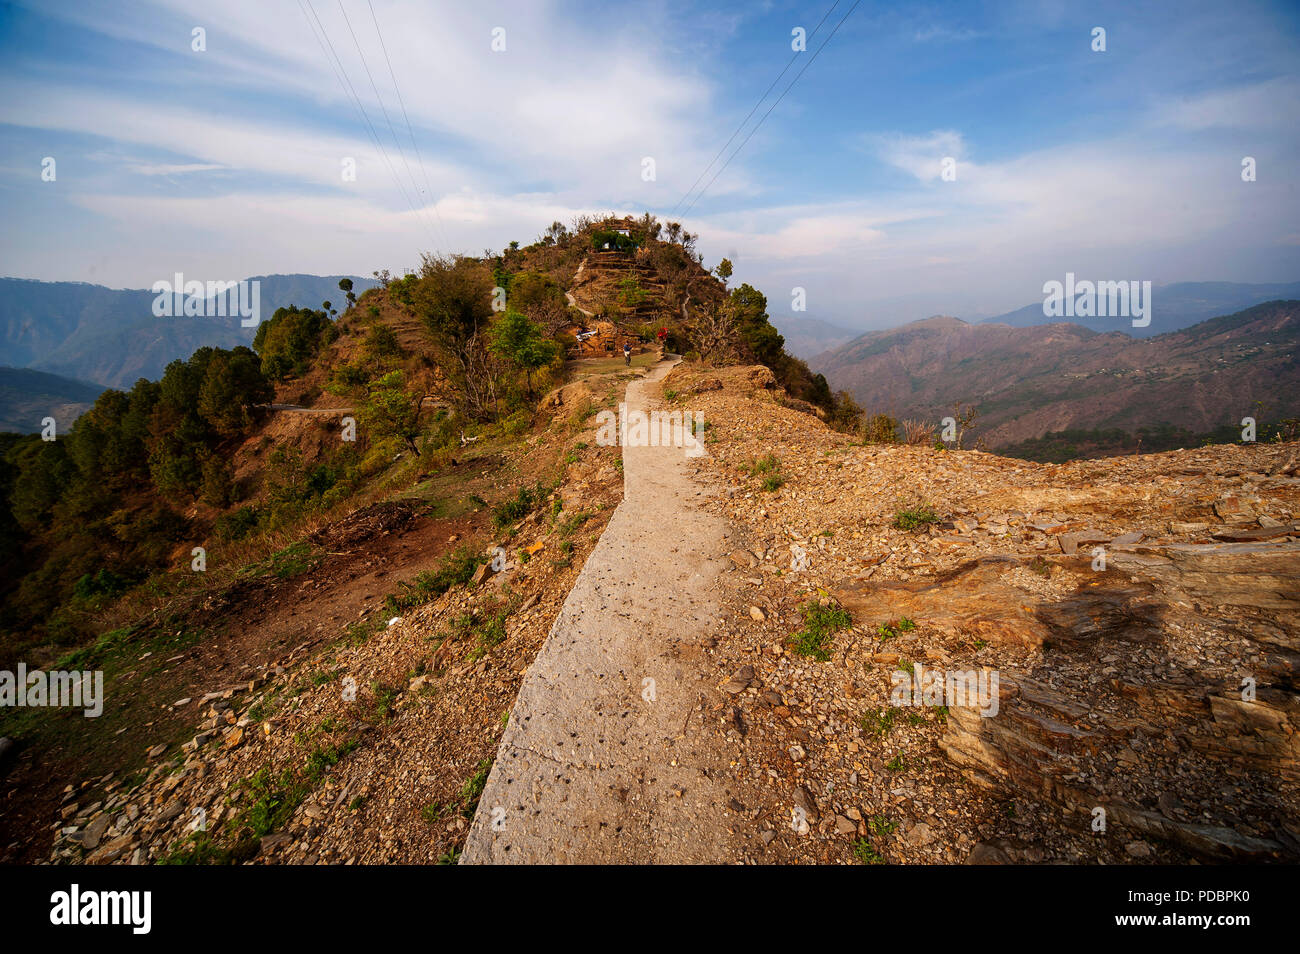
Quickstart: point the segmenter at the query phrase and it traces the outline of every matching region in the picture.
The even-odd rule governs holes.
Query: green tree
[[[300,309],[293,305],[277,310],[269,321],[260,323],[252,345],[260,356],[262,373],[272,380],[281,380],[305,371],[312,357],[337,337],[338,331],[326,310]]]
[[[525,373],[527,391],[530,401],[533,396],[531,374],[554,361],[559,353],[559,345],[545,336],[541,327],[519,312],[507,311],[492,329],[490,347],[493,352]]]
[[[714,271],[716,276],[722,283],[725,287],[733,272],[733,266],[730,260],[724,257],[717,266]]]
[[[737,330],[759,361],[770,366],[776,364],[783,356],[784,339],[771,324],[766,311],[766,296],[746,283],[731,292],[730,300]]]
[[[274,395],[274,390],[263,374],[257,356],[250,350],[241,346],[232,351],[216,354],[208,363],[199,392],[197,405],[199,413],[218,436],[227,437],[244,432],[251,424],[250,409],[253,405],[269,403]]]
[[[416,439],[420,434],[419,417],[422,400],[422,395],[412,393],[405,387],[405,376],[401,370],[394,370],[372,382],[368,389],[368,394],[358,414],[362,422],[377,437],[396,437],[402,440],[408,449],[418,456],[419,451]]]

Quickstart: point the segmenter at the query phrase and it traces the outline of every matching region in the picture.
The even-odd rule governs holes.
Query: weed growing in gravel
[[[764,491],[773,492],[784,484],[785,479],[780,470],[780,461],[771,453],[755,460],[748,465],[741,465],[741,470],[747,471],[750,476],[761,478],[760,485]]]
[[[795,651],[803,655],[811,656],[820,661],[828,661],[831,657],[827,648],[834,633],[850,626],[852,622],[849,613],[842,608],[833,604],[809,601],[800,607],[804,622],[804,628],[793,634],[789,640]]]
[[[462,802],[461,808],[462,814],[466,819],[472,819],[480,797],[486,785],[492,763],[491,759],[484,759],[479,763],[473,776],[465,782],[460,793]]]
[[[584,510],[574,513],[563,520],[558,527],[558,531],[562,537],[566,538],[572,536],[585,522],[591,518],[592,514]]]
[[[900,752],[886,764],[886,769],[891,772],[898,772],[903,771],[906,767],[907,763],[906,759]]]
[[[859,838],[854,841],[852,848],[854,856],[861,864],[868,865],[882,864],[885,860],[866,838]]]
[[[885,708],[878,711],[870,711],[863,716],[861,722],[862,731],[866,734],[873,734],[880,737],[886,736],[892,731],[895,714],[895,710],[891,708]]]
[[[477,632],[478,644],[466,655],[469,660],[476,661],[506,638],[506,631],[505,622],[507,615],[507,611],[499,611],[482,623],[472,623],[467,632],[472,633]]]
[[[929,504],[921,504],[911,508],[897,510],[893,525],[897,530],[910,531],[938,522],[939,516]]]
[[[375,693],[374,716],[381,722],[388,722],[396,708],[393,704],[399,693],[398,689],[385,686],[377,680],[372,682],[371,689]]]
[[[878,814],[870,817],[867,821],[867,826],[872,835],[876,837],[885,837],[894,832],[897,828],[897,824],[893,821],[889,820],[883,815]]]
[[[345,756],[359,746],[359,740],[351,739],[338,746],[318,747],[306,759],[306,770],[308,777],[315,781],[319,781],[327,769],[338,763]]]
[[[883,642],[889,639],[897,637],[903,633],[912,631],[916,629],[915,623],[908,618],[904,617],[896,621],[890,621],[879,624],[876,630],[877,637]]]

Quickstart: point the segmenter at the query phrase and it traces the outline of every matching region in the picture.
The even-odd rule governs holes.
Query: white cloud
[[[963,163],[968,154],[962,134],[952,130],[937,130],[926,136],[910,136],[898,133],[863,137],[862,142],[883,161],[912,175],[923,182],[940,179],[943,160],[948,157]]]

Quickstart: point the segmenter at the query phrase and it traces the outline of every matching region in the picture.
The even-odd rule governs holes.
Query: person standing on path
[[[625,341],[623,349],[623,353],[625,358],[625,365],[630,367],[631,351],[630,342]]]

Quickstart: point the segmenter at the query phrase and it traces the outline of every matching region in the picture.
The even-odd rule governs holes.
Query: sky
[[[1076,4],[1053,0],[994,3],[747,2],[719,3],[402,2],[398,0],[61,1],[0,3],[0,275],[140,288],[174,276],[221,281],[268,273],[359,274],[416,267],[422,253],[476,253],[535,240],[551,222],[590,212],[652,213],[697,232],[706,267],[730,257],[736,276],[766,292],[774,321],[793,313],[794,289],[804,289],[807,316],[858,329],[886,327],[940,313],[977,321],[1042,299],[1044,282],[1061,279],[1255,282],[1300,280],[1300,4],[1246,0]],[[1244,158],[1254,159],[1255,181],[1243,181]]]

